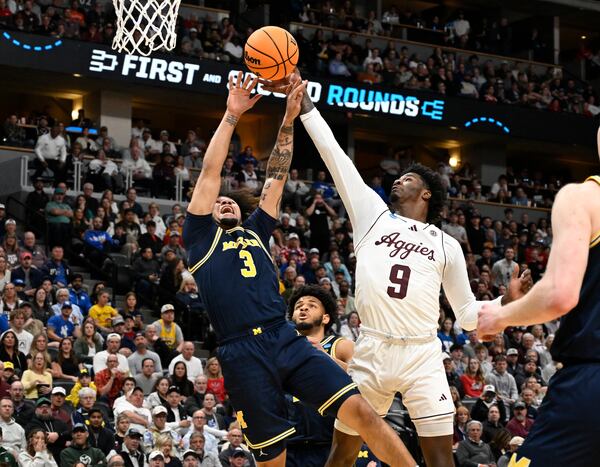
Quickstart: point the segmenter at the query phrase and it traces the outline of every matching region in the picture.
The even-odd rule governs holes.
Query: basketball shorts
[[[245,440],[259,463],[277,457],[285,448],[285,439],[295,433],[295,428],[289,419],[285,393],[291,394],[317,410],[321,415],[328,414],[335,417],[339,408],[348,397],[358,393],[356,385],[344,371],[325,353],[314,348],[305,337],[299,335],[292,324],[284,321],[255,335],[240,338],[219,347],[218,357],[222,367],[228,393],[244,435]]]
[[[597,418],[600,413],[600,363],[567,365],[555,374],[550,380],[547,393],[540,407],[534,424],[524,443],[510,461],[509,466],[517,467],[586,467],[599,465],[600,453],[600,425]]]
[[[354,356],[348,368],[348,372],[357,385],[362,395],[372,406],[380,416],[386,415],[397,392],[402,393],[403,401],[416,428],[419,436],[429,437],[449,435],[453,434],[453,420],[454,408],[443,366],[441,345],[436,336],[405,340],[399,337],[390,336],[375,330],[361,328],[361,333],[356,343]],[[335,425],[338,430],[351,435],[358,434],[336,419]]]

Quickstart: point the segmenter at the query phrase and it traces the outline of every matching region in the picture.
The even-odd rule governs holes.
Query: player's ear
[[[323,313],[322,323],[326,325],[330,322],[330,318],[331,319],[329,314],[325,313],[324,315]]]
[[[422,194],[422,198],[427,201],[431,198],[432,194],[431,191],[427,190]]]

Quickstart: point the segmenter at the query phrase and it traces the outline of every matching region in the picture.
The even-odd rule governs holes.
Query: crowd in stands
[[[390,39],[383,50],[373,44],[372,39],[352,33],[343,38],[336,34],[326,35],[322,29],[312,29],[308,32],[300,29],[295,34],[300,46],[300,66],[313,75],[324,76],[339,80],[350,80],[370,84],[381,84],[391,87],[409,90],[424,90],[445,95],[476,99],[492,104],[506,104],[556,112],[570,112],[592,117],[600,113],[598,94],[591,85],[565,76],[560,68],[548,67],[542,75],[532,67],[514,62],[503,61],[499,65],[474,53],[464,54],[438,47],[432,47],[429,55],[417,53],[410,47]]]
[[[154,202],[143,210],[134,187],[127,191],[125,200],[117,204],[109,188],[98,198],[90,181],[79,196],[69,198],[65,181],[57,179],[50,198],[44,191],[44,179],[38,179],[26,202],[30,216],[23,225],[11,218],[0,204],[0,338],[0,361],[5,362],[0,384],[0,429],[19,432],[18,441],[0,442],[14,457],[25,457],[25,435],[29,436],[29,456],[51,456],[64,466],[73,449],[101,449],[93,455],[111,458],[160,452],[168,465],[179,465],[191,447],[201,459],[218,457],[223,465],[231,465],[242,437],[227,401],[226,387],[215,358],[205,363],[195,357],[193,340],[202,340],[210,351],[215,347],[194,279],[187,270],[186,254],[180,239],[185,210],[177,204],[166,214]],[[548,353],[558,322],[507,330],[487,345],[478,341],[475,332],[465,333],[456,323],[453,312],[442,295],[440,302],[440,344],[446,353],[444,364],[457,410],[454,440],[459,466],[489,456],[495,462],[526,438],[548,381],[557,367]],[[360,334],[360,317],[354,299],[356,259],[351,227],[337,192],[321,170],[313,183],[301,180],[293,168],[285,188],[281,218],[269,246],[280,273],[280,291],[286,300],[303,284],[318,284],[335,296],[338,313],[332,330],[354,342]],[[525,213],[517,218],[509,207],[503,220],[482,216],[472,201],[484,197],[476,175],[467,165],[455,174],[442,163],[437,169],[455,198],[445,207],[441,228],[462,245],[473,292],[479,300],[490,300],[504,293],[515,264],[531,270],[534,281],[543,275],[552,242],[552,229],[546,217],[532,223]],[[107,280],[88,281],[70,268],[85,258],[99,265],[110,253],[123,256],[132,272],[129,294],[118,308],[107,291]],[[259,178],[240,179],[236,169],[247,175],[253,171],[255,159],[249,147],[234,157],[229,157],[223,168],[223,187],[232,190],[246,212],[260,189]],[[489,192],[511,191],[519,200],[524,186],[553,182],[536,173],[532,184],[525,170],[514,175],[510,169]],[[390,182],[404,167],[384,164],[386,170],[372,180],[373,189],[385,200]],[[143,303],[162,318],[147,325],[139,307]],[[46,443],[35,443],[38,428],[52,434]],[[34,232],[47,232],[42,247]],[[51,412],[55,427],[43,424]],[[202,326],[184,326],[191,317]],[[133,137],[144,133],[143,128],[133,127]],[[254,462],[241,444],[248,463]]]
[[[476,52],[492,52],[510,56],[512,49],[511,29],[505,18],[490,20],[483,18],[480,25],[472,31],[470,23],[462,10],[443,25],[437,15],[427,20],[408,10],[400,14],[394,5],[378,19],[372,10],[365,19],[356,14],[354,5],[348,0],[338,7],[327,0],[314,10],[296,3],[296,20],[312,25],[323,25],[350,32],[346,39],[341,39],[335,34],[328,38],[320,28],[308,38],[301,29],[295,33],[300,46],[300,66],[314,76],[326,76],[411,90],[427,90],[442,94],[478,99],[492,104],[501,103],[559,112],[570,112],[594,117],[600,113],[600,98],[592,86],[564,75],[560,68],[550,67],[541,75],[528,65],[505,61],[496,67],[491,60],[480,58]],[[115,34],[116,17],[111,3],[58,0],[53,2],[0,0],[0,25],[22,31],[107,44],[111,44]],[[243,45],[254,29],[239,30],[227,17],[218,22],[209,17],[187,14],[179,19],[177,29],[178,44],[174,53],[184,56],[241,63],[243,54]],[[372,45],[372,40],[356,33],[390,36],[395,26],[402,24],[437,30],[442,39],[438,47],[432,47],[430,56],[420,55],[391,39],[383,50]],[[529,46],[535,59],[547,47],[540,39],[537,29],[533,29]],[[473,53],[460,54],[442,47],[451,46],[471,49]]]

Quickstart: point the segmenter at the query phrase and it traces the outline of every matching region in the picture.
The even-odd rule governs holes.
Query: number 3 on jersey
[[[391,269],[389,277],[390,282],[395,285],[390,285],[387,289],[387,293],[390,297],[398,299],[403,299],[406,297],[411,270],[408,266],[395,264]]]
[[[239,250],[239,256],[243,261],[245,267],[240,270],[241,275],[246,278],[250,278],[255,277],[257,273],[254,261],[250,252],[246,250]]]

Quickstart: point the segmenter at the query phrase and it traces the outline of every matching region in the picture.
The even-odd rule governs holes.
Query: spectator
[[[247,460],[243,465],[249,467],[255,467],[256,465],[252,456],[247,447],[242,444],[243,438],[242,432],[239,428],[235,428],[230,429],[227,438],[229,442],[229,446],[224,446],[219,456],[219,459],[223,467],[237,466],[237,464],[232,460],[243,456]]]
[[[79,372],[80,372],[79,363],[73,347],[73,341],[69,338],[65,338],[60,341],[58,349],[58,354],[53,358],[52,365],[52,376],[55,378],[74,382],[75,384],[78,380]]]
[[[501,354],[494,357],[494,369],[486,376],[486,383],[492,385],[496,388],[498,397],[508,405],[512,405],[517,400],[518,396],[517,386],[514,377],[507,371],[508,367],[507,357]]]
[[[215,356],[206,361],[205,375],[207,378],[207,384],[208,392],[214,394],[220,403],[224,402],[227,396],[224,380],[219,361]]]
[[[89,412],[89,425],[87,425],[90,436],[88,439],[90,446],[99,449],[106,457],[115,448],[115,438],[113,432],[106,427],[103,416],[103,412],[97,407],[93,407]]]
[[[50,396],[53,380],[52,374],[42,353],[39,353],[33,358],[31,368],[23,372],[22,381],[25,392],[25,397],[28,399],[36,399],[43,396]]]
[[[185,362],[181,361],[174,364],[173,373],[170,374],[171,384],[172,382],[172,387],[176,388],[179,394],[185,398],[193,394],[193,383],[189,379],[187,373],[187,367]],[[167,394],[168,397],[168,391]]]
[[[8,362],[12,363],[14,367],[15,373],[19,376],[26,371],[28,367],[25,355],[20,351],[17,337],[13,330],[6,330],[0,337],[0,360],[6,364]]]
[[[130,427],[126,432],[124,440],[119,453],[123,457],[125,466],[132,467],[136,465],[139,467],[147,466],[143,450],[141,448],[142,433],[135,428]]]
[[[93,360],[93,356],[102,351],[102,339],[96,331],[96,327],[93,319],[89,318],[84,321],[81,334],[76,340],[73,346],[76,358],[82,363],[88,367],[91,367]]]
[[[17,308],[10,313],[10,319],[9,321],[11,330],[15,333],[19,344],[18,348],[24,355],[28,355],[33,341],[33,335],[24,329],[26,318],[25,311],[21,308]]]
[[[96,373],[94,381],[98,390],[98,395],[103,399],[107,400],[110,407],[112,407],[115,400],[119,394],[123,386],[124,380],[128,373],[119,370],[119,360],[116,354],[108,354],[105,361],[107,367]]]
[[[186,364],[187,372],[187,377],[193,383],[197,377],[204,374],[203,364],[201,360],[193,355],[195,350],[194,347],[194,342],[183,342],[182,349],[182,353],[172,360],[169,366],[169,373],[172,374],[176,363],[180,361]]]
[[[487,419],[483,423],[482,440],[488,444],[494,439],[496,435],[499,431],[504,429],[503,426],[504,425],[498,406],[493,405],[489,407],[487,415]]]
[[[443,363],[446,376],[449,386],[455,387],[459,393],[460,397],[464,397],[464,389],[462,383],[458,374],[454,369],[452,357],[444,351],[443,358]]]
[[[71,445],[60,453],[60,461],[61,465],[76,465],[77,460],[83,457],[89,459],[89,465],[105,465],[107,462],[105,455],[99,449],[92,447],[88,444],[88,436],[89,438],[88,428],[83,424],[75,424],[73,427],[72,434],[73,440]]]
[[[118,370],[126,375],[129,373],[129,368],[128,361],[126,356],[118,352],[121,344],[121,336],[115,333],[110,333],[106,338],[106,350],[97,353],[93,358],[93,370],[96,375],[101,371],[107,368],[106,360],[109,355],[116,355],[118,362]]]
[[[74,213],[68,204],[64,202],[65,190],[57,187],[54,191],[53,199],[45,206],[46,220],[48,227],[48,246],[51,248],[58,246],[64,247],[67,243],[66,241],[69,237],[69,225]]]
[[[340,335],[354,342],[357,340],[360,334],[360,321],[359,316],[357,312],[351,312],[348,316],[346,323],[342,324],[340,331]]]
[[[146,189],[150,188],[152,181],[152,170],[149,164],[142,156],[142,150],[138,147],[133,147],[131,150],[131,158],[123,161],[121,165],[121,173],[125,176],[131,175],[134,185]]]
[[[509,422],[507,423],[506,428],[513,436],[519,436],[526,438],[534,423],[532,419],[527,417],[527,407],[525,403],[521,401],[517,401],[513,407],[513,416]]]
[[[100,148],[96,153],[95,157],[89,164],[87,179],[95,186],[101,189],[101,190],[108,189],[116,193],[123,193],[124,183],[123,177],[117,166],[112,160],[108,159],[104,150]]]
[[[130,424],[130,428],[137,430],[141,433],[145,433],[147,428],[151,425],[152,418],[149,410],[143,406],[144,400],[144,395],[142,389],[136,386],[130,393],[125,396],[125,399],[120,398],[115,401],[114,412],[115,418],[117,419],[122,416],[126,416]]]
[[[175,312],[173,305],[169,304],[164,304],[161,309],[161,318],[153,323],[159,336],[167,345],[172,350],[176,350],[181,353],[183,345],[183,334],[178,324],[174,322]]]
[[[25,432],[22,426],[17,423],[13,417],[14,413],[14,407],[13,402],[10,398],[6,397],[0,400],[0,429],[1,437],[0,446],[13,455],[13,456],[18,457],[20,452],[26,448]]]
[[[463,374],[460,378],[464,388],[466,397],[475,398],[479,398],[482,394],[485,382],[479,359],[472,357],[468,359],[468,365]]]
[[[42,429],[33,429],[28,435],[27,440],[27,444],[18,454],[19,465],[23,467],[57,467],[57,463],[48,448],[46,439],[46,435]]]
[[[50,132],[39,137],[34,150],[36,157],[34,161],[36,170],[32,178],[36,179],[41,176],[48,168],[52,171],[55,182],[64,181],[65,177],[65,166],[67,154],[66,142],[60,134],[60,126],[54,125]]]
[[[66,287],[71,276],[71,270],[67,263],[64,260],[64,251],[62,246],[58,245],[52,247],[50,260],[46,264],[42,271],[43,271],[45,277],[49,277],[53,285],[60,287]]]
[[[504,258],[494,263],[492,270],[492,279],[494,287],[497,289],[502,286],[507,288],[513,275],[515,270],[518,266],[514,260],[515,252],[513,248],[506,248],[504,254]]]
[[[67,425],[59,420],[53,419],[51,409],[51,401],[45,397],[41,397],[35,404],[35,412],[29,421],[25,430],[27,434],[36,429],[41,429],[46,435],[48,445],[48,449],[54,458],[58,457],[61,451],[65,448],[67,441],[72,439]]]
[[[147,357],[142,360],[141,368],[142,368],[140,372],[134,376],[137,386],[141,388],[144,392],[144,396],[148,396],[152,391],[156,383],[163,373],[155,371],[155,363],[153,359],[149,357]]]
[[[117,310],[109,304],[110,297],[109,292],[103,291],[98,294],[97,303],[90,308],[89,312],[89,316],[93,319],[95,324],[100,331],[106,333],[110,333],[112,330],[112,321],[118,314]]]
[[[477,420],[483,423],[488,419],[488,414],[491,407],[497,407],[500,413],[501,420],[505,421],[507,417],[506,409],[505,405],[501,399],[497,397],[496,390],[493,385],[488,384],[484,386],[482,394],[476,402],[471,410],[471,415],[472,419]]]
[[[481,422],[473,420],[467,424],[467,432],[468,438],[460,442],[456,451],[456,456],[459,467],[478,467],[482,465],[487,466],[491,466],[495,465],[495,459],[489,445],[481,440],[482,430],[482,426]]]

